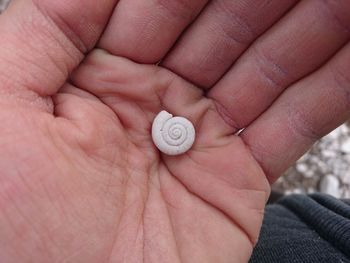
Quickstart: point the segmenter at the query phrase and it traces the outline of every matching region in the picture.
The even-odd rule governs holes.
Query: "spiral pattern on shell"
[[[168,155],[179,155],[184,153],[188,151],[192,146],[194,142],[195,138],[195,130],[193,125],[190,121],[185,118],[181,117],[176,117],[165,111],[161,111],[156,117],[153,122],[152,129],[152,138],[154,143],[159,150],[164,153]]]

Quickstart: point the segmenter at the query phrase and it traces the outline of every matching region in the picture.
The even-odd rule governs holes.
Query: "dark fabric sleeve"
[[[350,204],[346,201],[339,200],[326,195],[318,194],[314,194],[309,196],[303,195],[293,195],[283,198],[275,204],[267,206],[260,236],[258,243],[254,250],[250,263],[265,262],[272,263],[277,262],[281,263],[288,262],[299,263],[323,262],[328,263],[339,262],[350,262]]]

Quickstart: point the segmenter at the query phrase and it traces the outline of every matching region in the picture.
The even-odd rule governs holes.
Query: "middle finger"
[[[163,65],[169,69],[195,84],[202,87],[207,88],[211,87],[227,70],[231,65],[255,39],[274,23],[289,9],[294,5],[297,0],[279,0],[275,1],[255,0],[241,0],[237,1],[227,0],[213,0],[208,5],[193,25],[188,29],[175,47],[164,60]]]

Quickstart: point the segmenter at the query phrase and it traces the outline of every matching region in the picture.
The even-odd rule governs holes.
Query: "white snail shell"
[[[192,146],[194,142],[195,138],[195,130],[193,125],[190,121],[185,118],[181,117],[175,117],[171,114],[166,111],[161,111],[156,117],[153,122],[152,129],[152,138],[154,143],[159,150],[164,153],[168,155],[179,155],[184,153],[188,151]]]

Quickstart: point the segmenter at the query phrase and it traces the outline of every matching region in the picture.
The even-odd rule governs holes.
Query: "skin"
[[[7,262],[247,262],[257,240],[271,183],[318,139],[339,125],[349,117],[350,63],[350,3],[346,0],[265,1],[193,0],[119,0],[83,1],[15,0],[0,18],[0,159],[0,259]],[[193,148],[185,154],[177,157],[162,156],[152,144],[150,130],[153,119],[162,109],[191,120],[196,128],[197,138]]]

